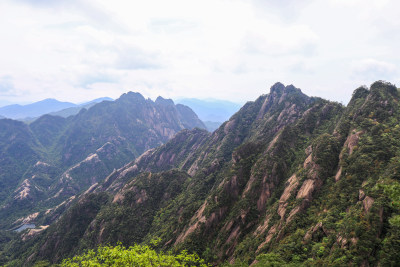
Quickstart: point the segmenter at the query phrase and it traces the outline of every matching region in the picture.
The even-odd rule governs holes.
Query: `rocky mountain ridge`
[[[175,105],[172,101],[160,97],[154,102],[137,93],[129,92],[114,101],[108,101],[97,104],[88,109],[81,110],[77,115],[66,118],[48,115],[44,115],[29,125],[8,119],[0,120],[0,126],[2,133],[0,140],[0,167],[3,171],[0,181],[2,188],[0,195],[0,216],[5,219],[0,222],[0,228],[18,227],[19,222],[16,218],[29,216],[28,211],[41,214],[24,223],[34,223],[41,218],[58,210],[60,204],[105,178],[114,168],[119,168],[145,151],[164,143],[180,130],[187,128],[191,129],[197,127],[205,129],[204,125],[190,108],[182,105]]]
[[[215,264],[229,263],[244,266],[256,262],[259,257],[279,259],[281,265],[290,264],[297,266],[395,266],[399,260],[398,255],[400,200],[396,192],[400,191],[400,123],[399,90],[393,85],[379,80],[368,88],[360,87],[354,91],[352,98],[347,106],[303,94],[300,89],[278,83],[271,88],[270,93],[246,104],[216,131],[211,134],[198,129],[182,131],[162,146],[149,150],[123,167],[112,172],[104,181],[100,181],[71,202],[71,208],[55,223],[41,233],[16,246],[25,265],[43,259],[55,262],[101,244],[121,242],[126,245],[160,239],[160,249],[176,251],[184,249],[197,253],[208,262]]]

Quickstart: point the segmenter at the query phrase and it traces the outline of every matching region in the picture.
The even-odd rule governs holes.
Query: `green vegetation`
[[[377,81],[369,89],[361,87],[356,90],[348,106],[304,95],[300,90],[292,86],[274,85],[270,93],[248,103],[211,135],[199,129],[182,131],[166,144],[147,152],[135,161],[114,172],[89,193],[79,196],[62,218],[37,237],[4,249],[9,260],[21,265],[46,260],[54,264],[88,249],[90,253],[78,256],[76,261],[83,261],[87,257],[95,258],[102,249],[116,252],[124,246],[144,246],[156,238],[160,239],[159,248],[179,255],[180,251],[197,254],[207,263],[225,266],[344,266],[396,266],[400,260],[400,100],[397,88],[387,82]],[[13,238],[3,234],[4,239]],[[12,251],[18,251],[19,257]]]
[[[175,266],[179,267],[192,266],[207,266],[204,261],[194,254],[189,254],[185,251],[183,251],[177,255],[167,254],[162,252],[158,252],[145,245],[136,245],[126,248],[120,245],[114,247],[110,246],[101,246],[94,250],[90,250],[86,253],[82,255],[73,257],[72,259],[66,259],[59,265],[60,267],[77,266],[87,267],[94,266],[163,266]]]
[[[190,108],[182,105],[176,106],[172,101],[160,98],[155,102],[145,98],[138,93],[128,92],[115,101],[106,101],[92,106],[88,109],[82,109],[77,115],[64,118],[58,116],[44,115],[28,125],[21,122],[8,119],[0,120],[0,207],[0,229],[8,229],[19,226],[14,222],[35,212],[41,212],[34,223],[39,224],[50,223],[58,217],[55,211],[45,214],[48,209],[53,209],[71,197],[84,191],[97,182],[101,181],[114,170],[123,166],[147,150],[158,146],[166,142],[176,133],[185,128],[191,129],[197,127],[205,129],[204,125]]]

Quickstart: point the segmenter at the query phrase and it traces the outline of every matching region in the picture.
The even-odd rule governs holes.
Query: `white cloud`
[[[247,33],[242,41],[244,51],[250,53],[257,53],[268,54],[274,56],[278,56],[288,54],[299,54],[307,56],[313,54],[317,46],[318,36],[308,27],[304,25],[299,25],[287,27],[282,27],[279,25],[272,25],[264,24],[261,32],[256,28]]]
[[[395,65],[391,63],[383,61],[376,60],[371,58],[369,59],[365,59],[353,62],[352,65],[353,74],[362,78],[369,81],[371,80],[386,79],[391,79],[397,73],[397,69]]]
[[[299,86],[307,93],[341,101],[350,99],[351,90],[374,79],[396,79],[398,72],[396,68],[400,61],[397,51],[400,44],[400,39],[396,33],[399,26],[398,12],[400,5],[397,1],[359,0],[302,1],[288,0],[281,1],[239,0],[206,0],[202,1],[180,0],[161,1],[89,0],[50,1],[46,0],[6,0],[0,2],[0,32],[2,39],[0,54],[0,77],[11,76],[14,96],[4,96],[10,101],[20,97],[22,101],[37,100],[48,97],[55,97],[65,100],[78,102],[101,96],[117,97],[128,90],[139,91],[150,97],[161,95],[167,97],[217,97],[243,102],[268,92],[269,86],[278,81]]]
[[[14,93],[15,89],[12,81],[12,77],[8,76],[2,76],[4,77],[0,77],[0,96],[7,96],[14,95],[15,91]]]

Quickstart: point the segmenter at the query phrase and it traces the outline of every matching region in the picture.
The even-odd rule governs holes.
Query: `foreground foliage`
[[[188,254],[187,251],[182,251],[179,255],[166,254],[162,252],[157,252],[148,246],[146,245],[136,245],[126,248],[120,245],[115,246],[102,246],[95,250],[90,250],[86,253],[82,255],[73,257],[73,258],[64,260],[60,265],[61,266],[107,266],[207,266],[202,259],[201,259],[195,254]]]

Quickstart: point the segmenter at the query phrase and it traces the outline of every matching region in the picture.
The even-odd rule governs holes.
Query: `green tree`
[[[177,255],[168,254],[161,252],[157,252],[146,245],[136,245],[126,248],[120,245],[116,246],[101,246],[96,249],[98,250],[90,250],[85,254],[68,259],[66,259],[59,265],[63,267],[72,266],[86,267],[115,266],[193,266],[209,266],[195,254],[188,254],[186,250]]]

